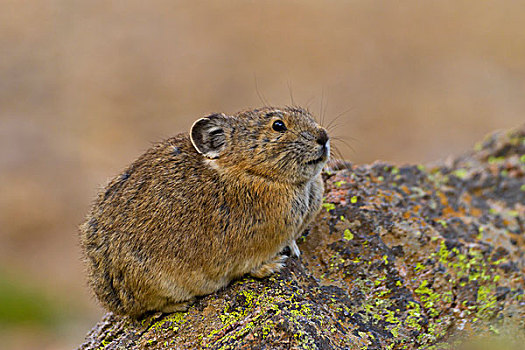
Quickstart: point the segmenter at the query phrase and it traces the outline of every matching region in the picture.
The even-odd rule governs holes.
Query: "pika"
[[[281,270],[287,257],[281,253],[287,245],[295,256],[300,254],[296,241],[320,209],[324,189],[321,172],[330,154],[329,137],[325,129],[318,125],[306,110],[296,107],[275,108],[265,107],[241,112],[234,115],[215,114],[196,120],[188,134],[179,134],[153,146],[110,182],[99,195],[80,230],[80,242],[88,272],[88,282],[103,307],[117,314],[138,318],[149,312],[168,313],[187,310],[196,297],[212,293],[227,285],[232,280],[248,274],[259,279]]]

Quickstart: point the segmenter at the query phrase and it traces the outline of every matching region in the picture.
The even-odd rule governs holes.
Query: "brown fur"
[[[227,285],[230,281],[247,273],[260,278],[280,270],[286,257],[278,254],[288,245],[295,254],[299,253],[295,240],[305,229],[320,208],[323,190],[320,172],[329,154],[328,135],[304,109],[288,107],[284,108],[264,108],[239,113],[233,116],[218,114],[198,120],[191,129],[191,136],[181,134],[155,145],[112,181],[99,196],[81,229],[81,243],[88,270],[90,285],[103,306],[116,313],[138,317],[149,311],[171,312],[185,309],[198,296],[211,293]],[[283,121],[287,128],[284,132],[274,131],[273,124],[277,120]]]

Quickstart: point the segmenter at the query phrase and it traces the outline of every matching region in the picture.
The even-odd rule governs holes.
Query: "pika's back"
[[[81,229],[81,242],[88,269],[90,285],[103,305],[114,312],[136,316],[148,311],[172,311],[196,296],[210,293],[224,286],[231,280],[248,272],[260,277],[277,270],[281,263],[272,260],[288,244],[298,253],[295,239],[306,227],[320,206],[323,189],[320,172],[329,154],[328,135],[304,109],[288,108],[265,108],[242,112],[232,116],[214,114],[195,121],[189,135],[181,134],[157,144],[137,159],[120,175],[114,178],[100,194]]]

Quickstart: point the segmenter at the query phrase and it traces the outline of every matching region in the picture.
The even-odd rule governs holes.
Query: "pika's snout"
[[[330,152],[329,137],[325,129],[320,129],[319,135],[318,136],[316,140],[318,144],[322,146],[322,157],[325,159],[329,158],[328,157]]]
[[[316,140],[318,144],[322,145],[322,146],[326,147],[329,141],[329,138],[327,133],[325,129],[320,129],[319,135],[318,135]]]

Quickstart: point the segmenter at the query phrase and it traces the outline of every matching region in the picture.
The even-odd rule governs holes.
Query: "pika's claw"
[[[299,248],[295,240],[293,240],[289,245],[290,250],[293,256],[298,257],[299,257],[301,253]]]
[[[286,261],[287,257],[286,255],[278,255],[271,260],[262,264],[255,268],[250,271],[250,275],[256,278],[263,278],[281,270],[284,266],[284,262]]]

